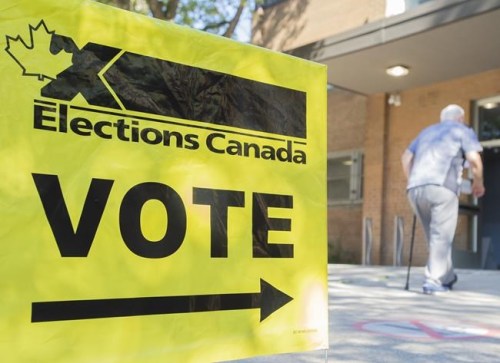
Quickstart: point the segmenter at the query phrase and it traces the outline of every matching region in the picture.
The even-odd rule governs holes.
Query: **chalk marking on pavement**
[[[365,332],[383,335],[397,338],[408,339],[441,340],[464,339],[474,339],[488,337],[496,335],[494,330],[484,327],[470,325],[461,323],[455,324],[451,324],[434,322],[415,320],[371,320],[355,324],[356,328]]]

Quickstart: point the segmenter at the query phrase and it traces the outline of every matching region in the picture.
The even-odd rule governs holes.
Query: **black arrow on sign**
[[[105,318],[165,314],[171,314],[214,311],[252,309],[260,308],[260,318],[261,322],[274,312],[292,300],[292,298],[261,279],[260,283],[261,291],[257,293],[244,293],[209,295],[181,296],[147,297],[103,299],[36,302],[32,302],[32,322],[43,322],[73,320]]]

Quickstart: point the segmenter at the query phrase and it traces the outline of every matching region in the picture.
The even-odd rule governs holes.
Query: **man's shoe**
[[[425,283],[423,286],[423,293],[427,295],[431,295],[449,292],[450,290],[451,289],[447,286],[443,285],[436,285],[428,283]]]
[[[452,290],[453,289],[453,285],[458,281],[458,277],[457,274],[454,274],[454,278],[449,282],[445,284],[443,284],[443,286],[449,288],[449,290]]]

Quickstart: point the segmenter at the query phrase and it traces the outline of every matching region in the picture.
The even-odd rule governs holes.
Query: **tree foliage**
[[[149,15],[159,19],[171,21],[205,31],[231,38],[235,35],[235,30],[240,23],[245,13],[250,14],[257,4],[261,3],[263,0],[219,0],[215,1],[207,0],[96,0],[102,3],[115,6],[124,9]]]

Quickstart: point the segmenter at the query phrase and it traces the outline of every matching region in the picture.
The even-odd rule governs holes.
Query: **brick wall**
[[[387,105],[385,94],[363,96],[341,91],[330,92],[328,98],[328,152],[362,149],[364,153],[364,195],[362,204],[330,207],[328,217],[328,236],[331,254],[345,262],[361,263],[362,259],[362,218],[372,218],[373,231],[372,263],[388,265],[393,263],[394,244],[393,237],[395,216],[403,216],[405,225],[403,260],[404,265],[408,260],[412,219],[413,215],[406,198],[406,182],[401,168],[400,159],[402,153],[413,138],[425,127],[439,120],[439,115],[442,108],[451,103],[457,103],[463,107],[468,119],[471,112],[471,103],[475,100],[500,94],[500,69],[467,77],[405,91],[401,93],[402,105],[397,107]],[[417,223],[413,261],[414,265],[424,265],[427,257],[427,248],[422,228]],[[465,219],[462,218],[457,230],[457,248],[460,244],[465,247],[470,227],[464,224]]]
[[[366,107],[367,97],[338,89],[328,93],[328,109],[327,113],[328,125],[328,151],[342,151],[356,149],[362,149],[364,141],[364,128],[366,117]]]
[[[335,34],[346,31],[383,18],[385,14],[385,0],[356,0],[355,7],[352,0],[288,0],[265,9],[259,16],[259,12],[254,13],[252,43],[274,50],[288,50],[323,39]]]
[[[362,260],[362,207],[359,205],[351,205],[353,206],[330,207],[328,211],[328,226],[329,262],[342,263],[354,263],[359,264]]]

